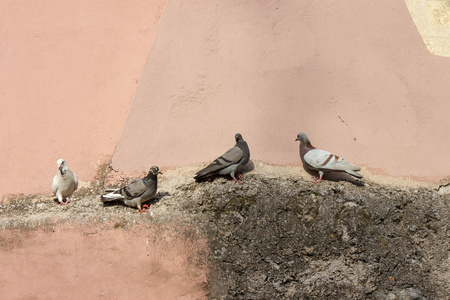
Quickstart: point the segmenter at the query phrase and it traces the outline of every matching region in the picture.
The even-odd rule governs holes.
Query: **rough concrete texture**
[[[316,185],[299,181],[295,179],[265,178],[256,176],[246,182],[251,187],[242,188],[220,183],[196,187],[189,201],[184,202],[187,210],[207,218],[209,226],[215,237],[211,250],[213,257],[211,280],[217,285],[212,285],[212,298],[241,299],[445,299],[449,293],[449,274],[448,253],[449,245],[447,220],[449,216],[448,199],[426,190],[390,189],[368,183],[365,187],[357,187],[349,183]]]
[[[76,298],[80,295],[73,290],[83,286],[82,296],[90,298],[141,297],[151,299],[447,299],[450,292],[449,239],[450,195],[440,195],[436,191],[421,187],[396,187],[377,184],[371,181],[335,182],[312,183],[310,177],[292,176],[290,167],[260,166],[255,162],[255,170],[244,175],[244,183],[240,185],[223,178],[199,184],[193,181],[190,169],[170,170],[162,177],[159,192],[151,203],[149,213],[139,214],[137,210],[117,204],[105,206],[98,200],[101,184],[76,192],[74,203],[61,207],[49,196],[16,199],[0,205],[1,248],[0,265],[3,271],[0,282],[9,299],[37,296]],[[20,284],[28,289],[17,289]]]
[[[450,119],[445,112],[450,111],[449,93],[450,59],[429,54],[403,1],[336,1],[316,2],[306,1],[235,1],[172,1],[167,3],[143,74],[140,81],[112,161],[113,168],[125,171],[144,170],[155,163],[164,166],[189,165],[211,160],[234,144],[233,135],[239,131],[249,144],[253,159],[276,164],[300,164],[295,141],[297,132],[306,132],[315,146],[328,150],[376,173],[438,181],[449,174],[450,160],[444,158],[448,155]]]
[[[107,1],[42,1],[25,2],[18,1],[0,1],[0,163],[1,167],[0,198],[8,194],[46,192],[51,190],[51,182],[57,168],[56,161],[60,158],[64,158],[82,181],[88,182],[93,179],[100,159],[109,159],[113,152],[153,40],[165,0],[115,2]]]

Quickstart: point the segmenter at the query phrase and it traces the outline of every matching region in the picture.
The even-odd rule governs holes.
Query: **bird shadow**
[[[241,169],[241,173],[243,174],[253,171],[255,169],[255,165],[254,165],[253,161],[249,160],[249,162]]]
[[[152,205],[152,204],[156,204],[161,201],[161,199],[167,196],[170,196],[170,193],[168,192],[158,192],[153,198],[145,202],[144,203]]]
[[[365,184],[363,181],[359,180],[348,174],[344,172],[331,171],[326,173],[325,173],[322,179],[325,180],[329,181],[338,182],[345,181],[357,186],[364,186]],[[316,171],[310,170],[304,167],[302,168],[309,174],[317,178],[318,174]]]

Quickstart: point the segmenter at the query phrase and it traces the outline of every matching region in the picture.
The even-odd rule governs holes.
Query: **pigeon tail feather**
[[[215,175],[218,174],[221,169],[225,167],[224,166],[218,163],[212,163],[203,169],[197,172],[194,178],[194,179],[199,180],[203,180],[207,178]]]
[[[123,195],[113,192],[111,193],[103,194],[101,197],[101,201],[106,202],[110,201],[121,200],[125,198]]]
[[[200,182],[206,180],[211,177],[217,174],[219,172],[210,173],[212,172],[201,172],[201,175],[200,173],[199,175],[200,171],[199,174],[198,172],[194,178],[197,182]]]
[[[354,171],[350,170],[345,170],[345,172],[357,178],[363,178],[363,176]]]

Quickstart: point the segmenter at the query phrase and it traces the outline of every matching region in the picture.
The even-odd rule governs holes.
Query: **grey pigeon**
[[[201,181],[217,175],[230,175],[235,182],[241,183],[235,176],[242,180],[242,174],[238,172],[249,162],[250,155],[250,151],[247,144],[243,139],[241,134],[237,133],[235,136],[236,144],[233,148],[230,149],[224,154],[215,160],[209,165],[205,168],[197,172],[194,178],[197,181]]]
[[[143,202],[150,200],[157,192],[158,174],[162,174],[157,166],[151,167],[147,176],[143,178],[135,180],[128,185],[122,188],[118,189],[109,190],[105,190],[106,194],[101,195],[101,201],[104,202],[119,200],[123,202],[126,205],[132,207],[137,207],[140,213],[147,211],[142,209],[142,207],[148,208],[148,205],[141,206]]]
[[[53,194],[57,196],[59,203],[62,205],[69,203],[70,201],[65,199],[69,198],[78,187],[78,180],[76,174],[71,171],[64,159],[60,159],[57,161],[58,169],[58,173],[54,176],[52,186],[52,190]]]
[[[304,168],[311,173],[318,173],[319,175],[318,179],[315,183],[320,183],[324,174],[325,173],[335,171],[341,172],[345,172],[353,176],[359,178],[363,177],[355,171],[359,171],[362,169],[357,166],[346,161],[338,156],[326,151],[317,149],[311,145],[310,141],[305,133],[298,133],[296,141],[300,141],[300,157],[302,161]]]

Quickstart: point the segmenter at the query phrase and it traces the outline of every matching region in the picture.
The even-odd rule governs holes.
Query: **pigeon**
[[[311,145],[310,141],[305,133],[298,133],[296,141],[300,141],[300,157],[302,161],[303,165],[307,171],[318,172],[319,176],[317,181],[314,182],[321,183],[324,173],[335,171],[340,172],[345,172],[353,176],[359,178],[363,177],[355,171],[361,171],[361,168],[355,165],[348,162],[336,155],[330,153],[326,151],[317,149]]]
[[[224,154],[215,160],[209,165],[205,168],[197,172],[194,178],[198,182],[209,178],[218,175],[230,175],[236,183],[242,183],[237,179],[242,179],[242,174],[238,172],[249,162],[250,155],[250,151],[247,144],[243,139],[241,134],[237,133],[235,136],[236,144],[233,148],[230,149]]]
[[[101,195],[101,201],[104,202],[119,200],[123,202],[126,205],[132,207],[137,207],[140,213],[146,212],[148,210],[142,210],[142,208],[149,208],[148,204],[142,206],[142,203],[148,201],[155,195],[157,191],[157,187],[158,179],[157,175],[162,173],[157,166],[151,167],[147,176],[143,178],[135,180],[128,185],[124,187],[119,189],[105,190],[106,194]]]
[[[69,198],[78,187],[78,180],[76,174],[71,171],[64,159],[60,159],[57,161],[58,169],[58,173],[54,176],[52,186],[52,190],[53,194],[57,196],[59,203],[62,205],[66,204],[70,202],[67,198]]]

